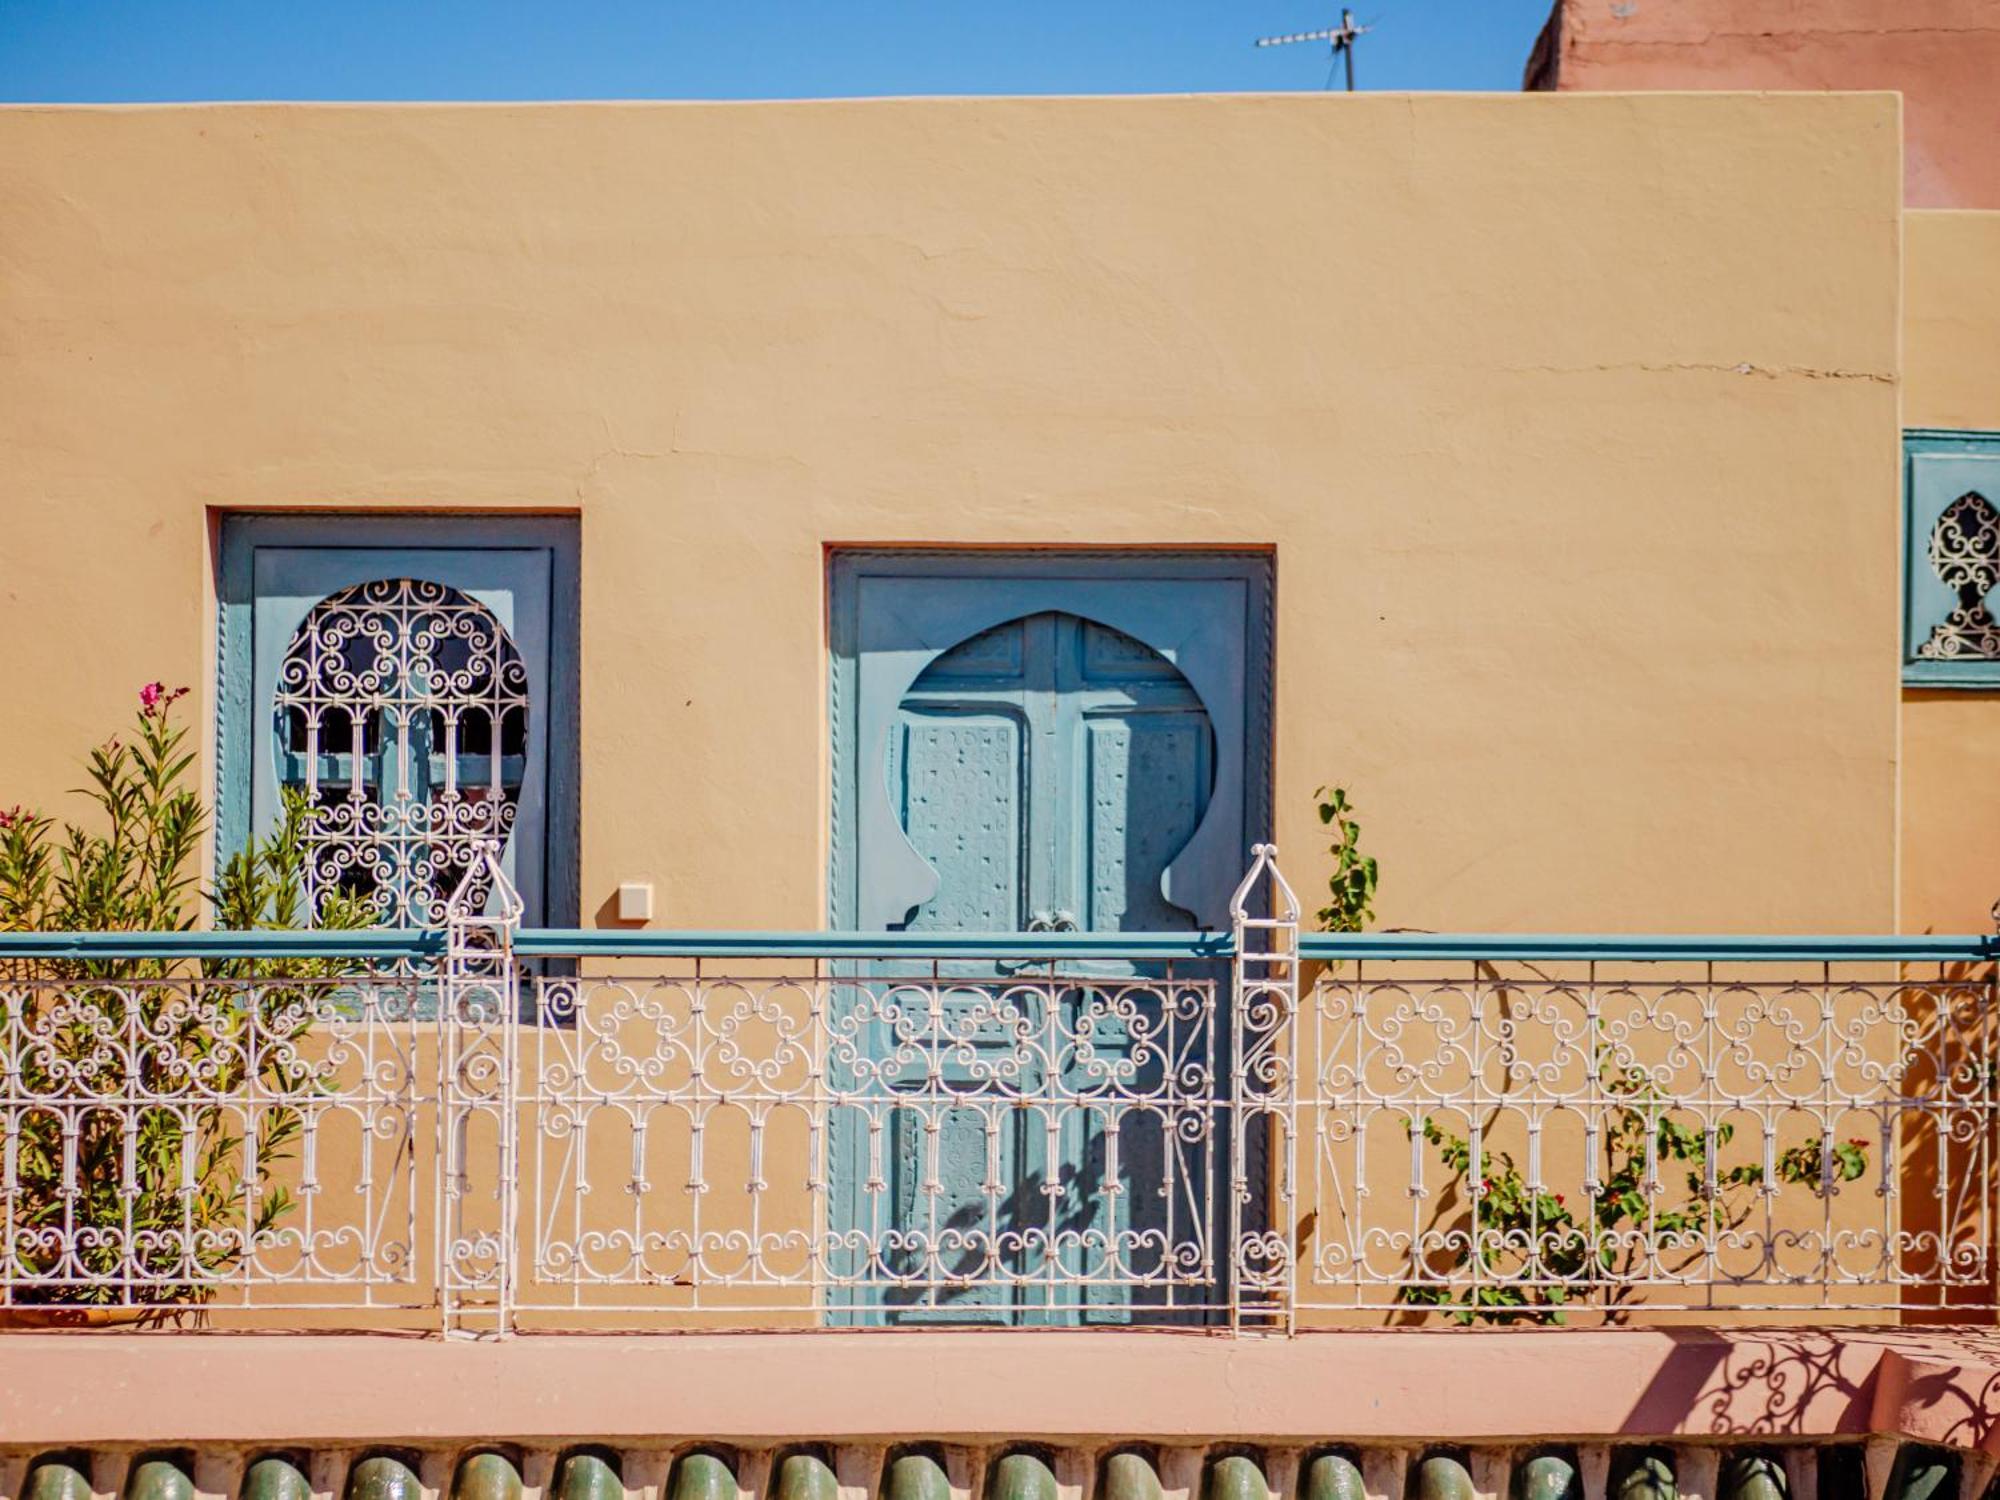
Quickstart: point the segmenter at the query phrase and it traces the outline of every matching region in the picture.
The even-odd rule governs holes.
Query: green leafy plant
[[[1435,1150],[1449,1175],[1444,1201],[1464,1206],[1466,1215],[1425,1269],[1435,1280],[1399,1292],[1404,1305],[1449,1308],[1458,1322],[1564,1321],[1567,1308],[1587,1298],[1613,1316],[1637,1294],[1632,1275],[1641,1262],[1686,1248],[1690,1265],[1715,1233],[1736,1229],[1747,1220],[1766,1185],[1762,1166],[1742,1164],[1710,1171],[1707,1133],[1675,1118],[1671,1104],[1641,1067],[1618,1066],[1601,1046],[1595,1060],[1601,1089],[1615,1101],[1600,1136],[1600,1191],[1585,1205],[1571,1205],[1564,1194],[1531,1185],[1509,1152],[1485,1149],[1476,1161],[1472,1142],[1427,1119],[1409,1128]],[[1334,859],[1327,903],[1315,914],[1322,931],[1361,932],[1372,922],[1379,875],[1378,861],[1360,851],[1361,828],[1346,789],[1335,785],[1316,791],[1318,815]],[[1815,1137],[1780,1151],[1773,1160],[1775,1186],[1819,1190],[1823,1156],[1833,1184],[1858,1181],[1869,1168],[1866,1140],[1825,1141]],[[1538,1263],[1533,1283],[1512,1282],[1531,1246]],[[1715,1149],[1727,1147],[1735,1130],[1725,1121],[1715,1130]],[[1683,1180],[1670,1189],[1664,1180],[1675,1167]],[[1659,1183],[1648,1181],[1648,1144],[1655,1174]]]
[[[209,1279],[226,1272],[296,1207],[275,1176],[303,1130],[299,1103],[317,1090],[305,1040],[344,964],[336,960],[235,958],[201,961],[65,958],[17,960],[0,972],[0,1029],[21,1097],[48,1104],[21,1109],[15,1122],[15,1187],[7,1206],[16,1261],[47,1281],[18,1290],[15,1301],[59,1304],[198,1303],[209,1295]],[[21,807],[0,814],[0,931],[180,931],[196,922],[194,858],[209,818],[199,796],[184,785],[194,763],[172,709],[186,692],[144,687],[134,731],[90,751],[83,794],[96,806],[96,827],[65,824]],[[336,894],[311,911],[306,884],[310,806],[302,795],[288,791],[277,828],[225,862],[206,898],[218,928],[243,931],[306,926],[349,929],[370,926],[374,913],[364,901]],[[257,1146],[246,1168],[245,1129],[254,1124]],[[76,1108],[93,1097],[119,1102],[117,1108]]]
[[[1509,1152],[1485,1150],[1477,1160],[1471,1142],[1426,1119],[1410,1128],[1438,1152],[1467,1215],[1449,1247],[1427,1267],[1437,1283],[1403,1288],[1399,1300],[1410,1306],[1450,1306],[1461,1323],[1535,1321],[1563,1323],[1567,1307],[1588,1298],[1616,1322],[1619,1309],[1637,1296],[1632,1274],[1645,1262],[1686,1250],[1685,1264],[1693,1264],[1716,1235],[1744,1224],[1766,1182],[1763,1167],[1746,1163],[1711,1171],[1707,1132],[1674,1118],[1671,1103],[1640,1067],[1614,1065],[1604,1048],[1597,1049],[1599,1086],[1620,1103],[1607,1112],[1602,1133],[1600,1191],[1585,1205],[1573,1208],[1564,1195],[1531,1185]],[[1868,1170],[1868,1143],[1860,1138],[1831,1143],[1815,1137],[1779,1152],[1773,1161],[1776,1185],[1820,1187],[1823,1148],[1833,1183],[1857,1181]],[[1532,1283],[1508,1282],[1532,1250],[1539,1263]],[[1714,1129],[1717,1150],[1733,1139],[1733,1126],[1724,1121]],[[1669,1163],[1681,1169],[1681,1183],[1668,1186]],[[1658,1183],[1648,1183],[1648,1143]]]
[[[155,682],[144,687],[132,738],[116,737],[88,752],[87,785],[79,790],[100,809],[102,828],[90,829],[71,824],[58,831],[53,819],[19,807],[0,814],[0,930],[67,931],[179,930],[193,925],[191,896],[196,878],[188,869],[208,820],[200,798],[183,785],[193,763],[185,728],[173,722],[172,710],[187,689],[168,692]]]
[[[1361,828],[1353,816],[1353,807],[1344,787],[1321,787],[1315,793],[1320,824],[1327,830],[1335,866],[1329,881],[1329,900],[1315,915],[1323,932],[1361,932],[1374,920],[1373,904],[1378,884],[1378,867],[1376,859],[1361,853],[1359,844]]]

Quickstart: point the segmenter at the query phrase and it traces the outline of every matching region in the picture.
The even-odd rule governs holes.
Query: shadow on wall
[[[1696,1329],[1661,1329],[1675,1345],[1623,1422],[1621,1432],[1632,1434],[1680,1433],[1709,1436],[1768,1436],[1897,1433],[1918,1441],[1961,1449],[1986,1450],[2000,1433],[2000,1330],[1963,1328],[1944,1345],[1927,1344],[1922,1355],[1888,1346],[1899,1336],[1892,1328],[1724,1338]]]

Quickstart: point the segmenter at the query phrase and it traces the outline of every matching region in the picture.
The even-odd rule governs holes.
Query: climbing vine
[[[1861,1178],[1868,1168],[1868,1141],[1813,1136],[1774,1154],[1769,1184],[1764,1166],[1748,1163],[1722,1167],[1710,1160],[1733,1139],[1734,1126],[1723,1121],[1710,1132],[1685,1122],[1643,1068],[1616,1060],[1609,1046],[1595,1040],[1592,1053],[1598,1088],[1609,1101],[1598,1147],[1597,1190],[1585,1205],[1531,1182],[1511,1154],[1447,1130],[1430,1118],[1411,1122],[1407,1129],[1433,1149],[1448,1176],[1438,1201],[1459,1210],[1459,1218],[1434,1232],[1420,1272],[1423,1282],[1398,1293],[1404,1305],[1448,1308],[1459,1322],[1564,1321],[1566,1309],[1588,1298],[1593,1308],[1615,1310],[1638,1295],[1638,1272],[1650,1262],[1674,1274],[1751,1217],[1760,1195],[1786,1186],[1824,1192]],[[1380,865],[1361,849],[1361,827],[1347,789],[1332,785],[1316,791],[1317,811],[1333,860],[1326,903],[1315,913],[1322,932],[1362,933],[1374,920]]]
[[[1329,900],[1316,914],[1323,932],[1361,932],[1375,919],[1373,905],[1378,883],[1378,861],[1360,851],[1361,824],[1353,817],[1354,809],[1345,788],[1323,786],[1315,793],[1320,824],[1326,829],[1335,867],[1329,879]]]
[[[1413,1306],[1449,1306],[1459,1323],[1534,1321],[1562,1324],[1567,1306],[1589,1297],[1593,1310],[1616,1310],[1637,1297],[1636,1277],[1649,1263],[1675,1275],[1750,1217],[1767,1177],[1761,1165],[1745,1164],[1711,1170],[1711,1153],[1729,1145],[1735,1129],[1725,1121],[1708,1133],[1673,1117],[1671,1105],[1640,1067],[1615,1065],[1600,1045],[1596,1059],[1599,1085],[1620,1103],[1605,1112],[1599,1191],[1579,1211],[1560,1193],[1531,1184],[1510,1153],[1488,1149],[1476,1154],[1471,1141],[1426,1119],[1409,1129],[1434,1148],[1450,1177],[1446,1199],[1464,1206],[1463,1220],[1449,1228],[1424,1269],[1436,1281],[1401,1289],[1400,1301]],[[1834,1184],[1858,1180],[1868,1168],[1867,1141],[1810,1138],[1776,1154],[1774,1183],[1819,1189],[1823,1170]]]

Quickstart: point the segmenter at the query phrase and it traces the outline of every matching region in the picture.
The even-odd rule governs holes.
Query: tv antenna
[[[1340,26],[1306,32],[1258,38],[1254,45],[1260,48],[1317,41],[1330,42],[1331,56],[1337,63],[1344,58],[1346,92],[1355,91],[1354,50],[1356,39],[1372,28],[1356,26],[1351,9],[1342,9]],[[1327,81],[1331,85],[1331,69]]]

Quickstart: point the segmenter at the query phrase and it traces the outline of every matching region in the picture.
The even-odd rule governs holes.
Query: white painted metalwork
[[[1994,1301],[1996,1013],[1991,973],[1943,971],[1916,978],[1905,965],[1820,963],[1774,975],[1769,964],[1583,962],[1546,965],[1360,960],[1323,974],[1307,995],[1296,1036],[1298,1139],[1312,1154],[1298,1204],[1306,1218],[1297,1306],[1437,1308],[1467,1319],[1518,1321],[1674,1307],[1792,1309],[1992,1306]]]
[[[865,1321],[1175,1320],[1217,1310],[1222,1273],[1214,1237],[1217,1187],[1216,983],[1163,970],[1154,977],[1089,975],[1058,965],[858,963],[723,968],[695,960],[664,973],[538,979],[523,1112],[535,1144],[525,1189],[535,1207],[528,1306],[759,1308]]]
[[[1293,1259],[1290,1230],[1294,1201],[1293,1038],[1298,1004],[1300,903],[1276,864],[1276,845],[1255,845],[1252,864],[1230,900],[1234,947],[1231,1019],[1232,1190],[1230,1194],[1234,1289],[1230,1305],[1231,1325],[1291,1328]]]
[[[407,974],[307,961],[238,959],[180,966],[158,961],[13,963],[0,971],[0,1305],[16,1308],[382,1307],[422,1302],[413,1148],[428,1099],[419,1059],[416,980]]]
[[[530,708],[526,667],[510,636],[491,611],[467,595],[434,581],[405,577],[371,581],[341,590],[316,605],[302,622],[281,665],[275,701],[280,782],[303,790],[311,804],[306,879],[314,910],[327,891],[366,895],[389,927],[443,926],[450,897],[467,875],[482,868],[473,851],[486,840],[505,841],[516,817],[526,761]]]
[[[1547,1320],[1685,1308],[1974,1310],[1995,1305],[1997,1004],[1984,944],[1965,939],[1955,961],[1913,962],[1954,939],[1856,939],[1809,963],[1810,941],[1302,936],[1300,905],[1265,845],[1233,897],[1231,939],[1161,934],[686,934],[526,933],[494,839],[471,847],[435,967],[436,939],[386,938],[377,957],[356,956],[353,934],[299,934],[0,937],[0,1307],[428,1309],[459,1334],[566,1325],[809,1322],[1193,1322],[1286,1332],[1306,1321]]]
[[[498,840],[482,840],[476,844],[448,905],[448,947],[439,998],[440,1088],[437,1215],[439,1296],[447,1333],[511,1328],[516,1271],[517,1217],[520,973],[512,945],[525,908],[501,864]]]
[[[2000,510],[1975,490],[1959,496],[1939,514],[1928,539],[1927,558],[1938,580],[1957,595],[1957,603],[1916,650],[1917,657],[1942,660],[2000,658],[2000,625],[1991,614],[1985,599],[2000,582]]]

